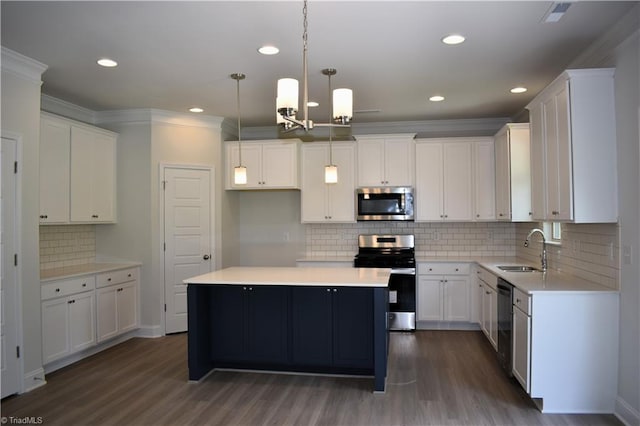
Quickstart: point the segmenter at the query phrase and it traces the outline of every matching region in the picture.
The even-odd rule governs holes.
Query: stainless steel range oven
[[[415,255],[414,235],[359,235],[359,250],[354,260],[354,267],[369,267],[392,268],[389,284],[389,330],[415,330],[416,300]]]

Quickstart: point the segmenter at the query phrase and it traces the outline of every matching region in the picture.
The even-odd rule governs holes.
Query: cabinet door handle
[[[521,301],[518,297],[516,300],[516,304],[520,304]]]
[[[112,281],[112,278],[108,278],[107,281],[110,282]]]
[[[56,293],[60,292],[60,290],[61,289],[57,288],[55,290]]]
[[[91,216],[92,218],[97,219],[99,216],[95,214]]]
[[[40,215],[41,220],[42,219],[45,219],[49,217],[46,215]]]
[[[336,290],[334,287],[333,292],[337,292],[337,288]]]
[[[478,218],[481,216],[478,214],[475,216]]]
[[[210,259],[210,255],[209,254],[205,254],[203,257],[204,260],[208,260]]]
[[[68,303],[69,304],[75,303],[75,300],[69,300]]]
[[[83,282],[82,287],[86,287],[87,285],[88,284],[84,283]]]
[[[489,291],[484,292],[488,295],[491,294]]]
[[[130,272],[128,275],[129,278],[133,276],[132,275]]]
[[[325,291],[330,292],[331,292],[331,288],[330,290],[329,288]]]

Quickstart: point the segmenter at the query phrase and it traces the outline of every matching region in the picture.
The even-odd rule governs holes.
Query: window
[[[559,222],[543,222],[543,230],[548,243],[560,245],[561,243],[562,234],[561,223]]]

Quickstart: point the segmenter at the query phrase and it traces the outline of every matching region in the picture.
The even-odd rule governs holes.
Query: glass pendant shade
[[[247,184],[247,170],[245,166],[236,166],[234,169],[234,184],[241,185]]]
[[[350,121],[353,115],[353,95],[351,89],[343,88],[333,90],[333,113],[334,119],[337,119],[343,122],[347,122]]]
[[[333,165],[328,165],[326,166],[325,167],[325,183],[330,184],[334,184],[338,182],[338,173],[337,166]]]
[[[298,81],[294,79],[290,78],[284,78],[278,80],[277,89],[277,96],[276,100],[277,104],[277,109],[285,108],[295,110],[293,111],[298,111]]]

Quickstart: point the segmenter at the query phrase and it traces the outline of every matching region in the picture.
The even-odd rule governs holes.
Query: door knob
[[[209,254],[205,254],[203,257],[204,260],[208,260],[210,259],[210,255]]]

